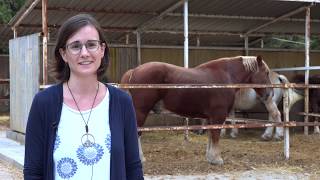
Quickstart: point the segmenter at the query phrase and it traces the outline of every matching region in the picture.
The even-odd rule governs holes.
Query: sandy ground
[[[213,173],[223,175],[235,173],[235,177],[240,177],[240,174],[250,173],[254,176],[258,175],[262,177],[262,172],[269,173],[274,173],[275,177],[269,179],[277,179],[277,174],[289,175],[305,177],[320,179],[320,135],[313,135],[305,136],[300,132],[291,132],[290,149],[290,160],[285,160],[283,154],[283,141],[272,141],[268,142],[260,140],[260,131],[245,130],[238,139],[225,138],[221,139],[222,150],[222,154],[225,164],[221,166],[210,165],[205,158],[205,152],[207,140],[207,136],[190,134],[190,142],[185,142],[182,132],[162,132],[144,133],[142,139],[145,156],[147,160],[144,165],[145,174],[153,176],[162,175],[205,175]]]
[[[320,135],[313,135],[305,136],[302,132],[292,129],[290,133],[290,160],[284,160],[283,151],[283,141],[261,141],[260,136],[263,130],[242,130],[238,139],[222,138],[220,141],[222,149],[222,155],[225,162],[223,166],[215,166],[208,163],[205,158],[205,152],[207,141],[207,135],[198,135],[190,133],[188,142],[184,140],[183,132],[179,131],[149,132],[143,134],[142,139],[144,153],[147,160],[144,164],[144,171],[146,179],[156,180],[169,179],[183,180],[194,179],[205,180],[216,179],[220,180],[243,179],[257,179],[261,180],[280,179],[301,180],[299,179],[314,180],[320,179]],[[13,180],[23,179],[22,171],[5,163],[0,162],[0,179]],[[8,123],[0,119],[0,129],[5,130]]]
[[[0,179],[3,180],[19,180],[23,179],[22,172],[23,171],[19,170],[16,168],[4,162],[0,162]]]

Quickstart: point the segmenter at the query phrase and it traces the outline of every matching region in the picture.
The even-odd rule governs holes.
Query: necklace
[[[89,129],[88,125],[90,118],[93,107],[95,103],[96,98],[99,91],[99,81],[98,83],[97,90],[92,104],[90,110],[89,115],[87,121],[84,118],[83,114],[81,112],[77,102],[68,84],[68,80],[67,83],[67,87],[73,99],[80,114],[84,123],[85,123],[85,129],[86,133],[82,136],[81,141],[84,147],[88,147],[92,146],[95,142],[95,139],[93,135],[89,133]]]

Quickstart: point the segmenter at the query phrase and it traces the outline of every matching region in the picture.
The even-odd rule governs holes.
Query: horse
[[[310,88],[309,91],[309,107],[312,113],[320,113],[320,89],[318,88]],[[309,84],[320,84],[320,74],[316,74],[309,77]],[[305,79],[305,76],[301,74],[298,74],[293,77],[293,81],[297,83],[304,83]],[[319,126],[314,126],[314,134],[320,134],[320,130]],[[319,121],[319,117],[313,117],[314,122],[318,123]]]
[[[201,64],[193,68],[185,68],[166,63],[156,62],[148,62],[126,72],[121,79],[121,84],[206,84],[210,83],[215,84],[233,84],[244,83],[267,84],[271,84],[269,77],[269,68],[263,60],[261,56],[238,56],[234,57],[224,57]],[[138,128],[144,125],[146,118],[150,111],[157,102],[162,100],[164,107],[168,110],[182,116],[192,118],[202,118],[207,119],[209,125],[216,124],[223,124],[231,109],[234,103],[235,95],[238,88],[201,88],[167,89],[143,89],[131,88],[129,91],[133,100],[133,104],[135,109]],[[209,163],[216,165],[222,165],[223,163],[219,146],[220,130],[214,129],[208,130],[208,142],[206,152],[206,158]],[[272,98],[273,92],[273,88],[256,88],[255,90],[263,101],[268,101]],[[139,132],[139,145],[140,157],[143,163],[145,160],[141,147],[141,132]]]
[[[251,88],[243,88],[236,92],[234,105],[229,115],[232,124],[235,124],[234,117],[235,119],[235,110],[246,111],[254,108],[258,106],[261,107],[263,102],[260,101],[256,92]],[[273,135],[274,127],[267,127],[261,137],[264,140],[271,140],[273,138],[277,140],[282,140],[283,136],[283,127],[276,127],[275,134]],[[284,76],[270,70],[269,77],[272,84],[290,83],[288,79]],[[281,122],[281,115],[278,109],[272,109],[268,108],[268,104],[264,104],[269,114],[268,119],[271,122]],[[289,110],[292,105],[304,98],[294,90],[290,88],[289,91]],[[271,100],[277,106],[281,100],[283,96],[283,89],[279,88],[274,88],[274,94]],[[232,128],[230,134],[231,138],[236,138],[238,134],[238,128]],[[226,133],[226,129],[222,129],[220,135],[223,137]],[[276,113],[273,115],[270,113]]]

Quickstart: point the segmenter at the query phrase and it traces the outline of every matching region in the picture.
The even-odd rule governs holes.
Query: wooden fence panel
[[[14,131],[25,133],[25,131],[28,115],[30,108],[34,95],[38,92],[39,88],[39,74],[40,44],[40,39],[39,34],[32,34],[32,35],[20,37],[9,41],[10,71],[10,128]]]

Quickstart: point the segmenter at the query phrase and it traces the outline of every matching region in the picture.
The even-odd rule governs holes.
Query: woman
[[[104,73],[108,63],[108,48],[99,25],[91,15],[81,14],[70,18],[60,28],[55,49],[56,71],[56,78],[61,82],[38,93],[34,98],[29,115],[26,131],[24,174],[24,179],[43,179],[47,180],[70,179],[83,180],[94,179],[110,179],[114,180],[127,179],[143,179],[142,167],[138,152],[137,131],[135,116],[131,99],[126,93],[112,86],[103,84],[98,80]]]

